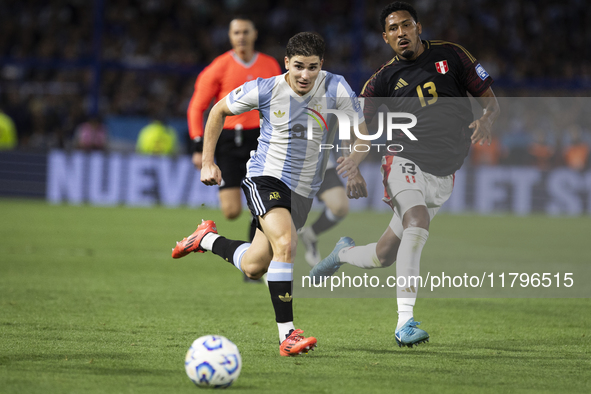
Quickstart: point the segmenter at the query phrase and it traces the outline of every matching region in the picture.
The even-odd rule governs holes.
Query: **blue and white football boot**
[[[349,237],[341,237],[332,252],[324,259],[311,269],[310,276],[316,284],[322,283],[327,276],[332,276],[344,263],[340,261],[338,254],[343,249],[355,246],[355,243],[353,239]]]
[[[425,331],[421,329],[416,328],[421,322],[415,322],[414,318],[410,318],[400,329],[396,330],[395,334],[395,338],[397,343],[400,347],[406,346],[411,348],[416,345],[429,341],[429,334]]]

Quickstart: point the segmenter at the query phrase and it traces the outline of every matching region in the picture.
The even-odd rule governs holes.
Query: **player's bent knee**
[[[287,234],[280,237],[273,242],[273,254],[276,256],[283,256],[282,260],[285,260],[285,262],[290,262],[291,256],[295,255],[295,253],[297,246],[297,238],[292,238],[291,234]]]
[[[349,211],[349,207],[347,203],[346,205],[340,205],[331,209],[331,213],[335,216],[339,218],[343,218],[347,215]]]
[[[242,267],[242,269],[245,275],[249,278],[255,280],[259,279],[265,274],[267,270],[266,269],[259,266],[253,265],[247,265],[249,266]]]
[[[238,211],[236,212],[230,212],[226,214],[225,213],[225,218],[229,220],[233,220],[238,218],[240,216],[241,212],[242,211]]]
[[[233,220],[239,217],[242,211],[239,209],[235,207],[224,207],[222,210],[225,218],[229,220]]]
[[[260,271],[253,272],[245,271],[245,274],[249,279],[256,280],[260,279],[264,274],[266,272]]]
[[[428,230],[430,223],[430,218],[426,207],[422,205],[418,205],[408,210],[405,214],[403,220],[403,229],[414,227],[418,227],[423,228]]]
[[[385,268],[389,267],[395,263],[395,260],[388,260],[388,261],[380,259],[381,268]]]

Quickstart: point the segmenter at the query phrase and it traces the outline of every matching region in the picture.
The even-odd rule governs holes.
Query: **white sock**
[[[339,258],[341,262],[345,262],[352,265],[363,268],[368,269],[376,268],[380,268],[381,266],[380,262],[377,256],[376,249],[377,243],[373,243],[368,245],[362,246],[357,246],[350,248],[343,249],[339,253]]]
[[[242,272],[244,272],[243,271],[241,267],[241,261],[244,255],[248,249],[251,245],[251,243],[245,243],[241,245],[235,250],[235,251],[233,255],[233,263],[236,268]]]
[[[202,239],[200,245],[200,247],[206,250],[211,251],[213,246],[214,241],[221,235],[213,233],[207,233]]]
[[[413,306],[405,306],[401,306],[410,309],[411,310],[407,311],[400,310],[400,306],[399,305],[398,316],[398,321],[396,329],[397,330],[402,326],[411,318],[413,318]]]
[[[279,332],[280,343],[284,341],[287,337],[288,336],[290,331],[295,329],[293,322],[292,320],[291,322],[277,323],[278,328]]]
[[[423,247],[428,239],[429,233],[427,230],[417,227],[409,227],[403,231],[401,242],[397,255],[396,267],[397,285],[398,324],[396,329],[398,329],[412,317],[418,289],[415,280],[409,277],[417,277],[420,272],[420,258]],[[404,286],[398,286],[399,281]]]

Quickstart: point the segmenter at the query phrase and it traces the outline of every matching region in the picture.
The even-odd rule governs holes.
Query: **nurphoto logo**
[[[418,140],[414,134],[410,131],[417,123],[417,119],[415,115],[405,112],[379,112],[375,115],[378,117],[378,127],[376,133],[367,135],[360,133],[358,125],[359,119],[357,112],[353,112],[353,131],[357,139],[365,141],[373,141],[379,139],[386,131],[386,137],[388,141],[392,140],[394,130],[399,130],[407,136],[412,141]],[[330,109],[325,109],[322,114],[317,111],[306,108],[315,114],[308,113],[309,117],[307,127],[307,138],[312,141],[313,135],[312,129],[314,125],[313,121],[314,119],[322,131],[323,128],[328,129],[327,123],[324,116],[328,114],[333,114],[337,117],[338,127],[338,139],[344,141],[351,141],[351,125],[350,114],[342,110]],[[366,144],[355,146],[354,150],[367,152],[373,147],[377,148],[379,153],[382,146],[391,153],[402,152],[403,146],[399,144]],[[320,150],[334,149],[338,150],[350,150],[350,147],[342,147],[331,144],[321,144]],[[410,121],[403,124],[402,120]]]

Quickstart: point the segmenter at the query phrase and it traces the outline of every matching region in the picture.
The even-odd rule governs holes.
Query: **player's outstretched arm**
[[[475,97],[484,110],[483,116],[471,123],[469,127],[474,130],[470,141],[474,144],[479,142],[482,146],[485,142],[490,145],[492,138],[492,125],[499,115],[500,111],[499,105],[495,95],[490,87],[479,97]]]
[[[212,109],[209,115],[205,128],[202,160],[201,177],[201,181],[205,184],[210,186],[215,185],[220,185],[222,178],[220,169],[214,162],[214,154],[218,139],[222,131],[226,116],[230,116],[234,115],[229,109],[224,98],[217,103]]]

